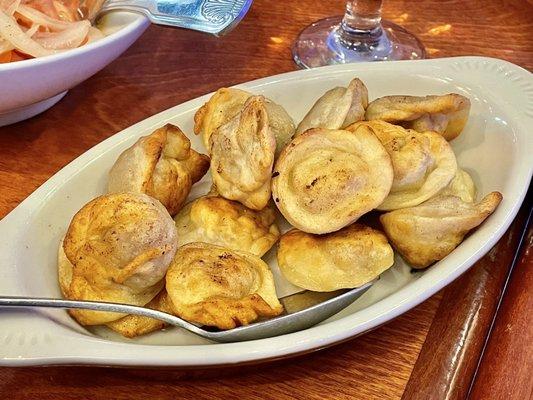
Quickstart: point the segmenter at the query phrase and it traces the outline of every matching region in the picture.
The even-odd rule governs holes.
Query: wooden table
[[[297,398],[408,399],[463,399],[470,393],[472,399],[527,399],[532,395],[533,319],[532,229],[526,230],[529,208],[524,206],[509,231],[491,252],[464,276],[416,308],[371,333],[320,352],[260,366],[195,371],[112,369],[74,367],[32,368],[4,368],[0,370],[0,393],[10,399],[131,399],[135,398],[172,399],[186,398],[267,399]],[[315,20],[343,12],[343,0],[256,0],[244,21],[228,36],[218,39],[193,32],[152,27],[120,58],[104,70],[74,89],[54,108],[26,122],[0,129],[0,217],[5,215],[61,167],[97,143],[132,124],[172,106],[221,87],[295,69],[290,53],[290,45],[302,28]],[[427,47],[430,57],[481,55],[502,58],[533,70],[533,7],[531,1],[386,0],[383,16],[402,25],[419,36]]]

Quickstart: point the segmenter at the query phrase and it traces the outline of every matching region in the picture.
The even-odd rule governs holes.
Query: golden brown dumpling
[[[415,206],[434,196],[451,182],[457,171],[456,158],[450,145],[442,136],[434,132],[418,132],[380,121],[365,121],[354,124],[346,129],[352,130],[357,129],[361,126],[369,127],[381,142],[390,156],[394,173],[394,179],[389,195],[377,209],[382,210],[391,210]]]
[[[278,252],[278,264],[283,275],[288,281],[295,285],[309,290],[323,292],[346,288],[355,288],[373,280],[394,263],[393,251],[384,234],[378,231],[360,224],[352,224],[339,231],[323,235],[315,235],[296,230],[292,230],[281,236]]]
[[[368,92],[366,87],[361,80],[354,78],[347,87],[336,87],[328,91],[320,97],[297,127],[296,132],[296,136],[312,128],[340,129],[346,127],[356,122],[364,119],[365,109],[368,105]]]
[[[236,88],[221,88],[215,92],[208,102],[203,105],[196,113],[194,117],[195,123],[194,130],[195,134],[201,134],[206,148],[209,149],[209,140],[214,131],[240,113],[246,102],[253,94]],[[264,105],[268,115],[268,121],[270,128],[276,139],[276,155],[290,141],[295,131],[294,122],[283,107],[266,98],[264,98]]]
[[[350,224],[382,203],[389,192],[393,181],[393,171],[390,158],[384,147],[368,127],[362,126],[354,132],[342,130],[312,129],[298,136],[282,151],[275,165],[272,181],[272,194],[276,205],[290,224],[305,232],[320,234],[336,231]]]
[[[276,157],[280,153],[285,146],[290,142],[295,132],[295,126],[293,120],[282,106],[267,99],[265,99],[265,107],[267,111],[269,122],[269,126],[273,133],[276,139]]]
[[[122,153],[113,166],[109,174],[108,193],[127,192],[144,193],[159,200],[167,209],[171,215],[177,213],[184,203],[190,191],[193,184],[200,180],[209,168],[209,157],[198,153],[190,148],[190,141],[179,128],[170,124],[161,127],[148,136],[140,138],[134,145]]]
[[[58,280],[60,289],[63,297],[65,298],[69,298],[70,287],[71,281],[72,283],[73,266],[67,257],[63,248],[64,238],[62,238],[59,244],[58,249]]]
[[[382,215],[380,219],[387,235],[393,245],[406,261],[416,268],[424,268],[444,258],[450,253],[461,243],[468,231],[480,225],[496,208],[502,200],[502,195],[497,192],[492,192],[481,201],[477,203],[469,203],[462,201],[459,197],[446,195],[438,196],[415,207],[396,210]]]
[[[235,88],[222,88],[217,90],[205,104],[196,111],[194,118],[194,134],[202,136],[205,147],[209,150],[209,140],[213,132],[219,127],[227,122],[241,111],[246,101],[251,95],[251,93]]]
[[[457,137],[462,131],[468,119],[470,108],[470,103],[469,99],[458,94],[446,94],[448,95],[417,97],[419,96],[386,96],[373,101],[369,104],[365,115],[367,120],[382,120],[388,122],[399,124],[407,128],[411,128],[420,132],[435,131],[442,135],[446,140],[451,140]]]
[[[204,242],[218,245],[229,249],[249,252],[261,257],[277,242],[280,233],[275,223],[275,211],[269,206],[259,211],[252,210],[237,202],[214,196],[205,196],[197,199],[186,205],[175,218],[178,234],[178,246],[194,242]]]
[[[273,317],[278,315],[284,310],[277,297],[272,274],[266,263],[252,254],[228,249],[207,243],[191,243],[179,248],[166,276],[166,289],[171,299],[175,312],[182,318],[192,322],[224,329],[231,329],[240,325],[246,325],[261,317]]]
[[[144,194],[119,193],[98,197],[87,204],[75,215],[71,222],[59,252],[58,264],[60,285],[65,296],[70,299],[116,302],[142,306],[151,301],[163,287],[165,273],[177,249],[176,228],[172,219],[160,202]],[[83,310],[72,310],[71,314],[81,323],[85,325],[103,324],[121,318],[124,314]]]
[[[264,99],[260,96],[252,96],[246,103],[241,112],[214,132],[210,138],[211,170],[213,181],[222,197],[238,201],[247,207],[256,210],[261,210],[266,206],[270,198],[270,184],[276,144],[275,138],[269,126],[268,115],[264,106]]]
[[[462,201],[467,202],[474,202],[476,197],[476,188],[472,179],[468,173],[462,169],[458,169],[456,175],[452,180],[438,195],[451,195],[459,197]]]
[[[127,338],[131,338],[147,334],[164,328],[167,324],[160,320],[138,315],[128,315],[124,317],[106,324],[109,328]],[[168,313],[169,314],[174,314],[174,311],[172,303],[165,289],[163,289],[156,297],[144,306],[144,307]]]

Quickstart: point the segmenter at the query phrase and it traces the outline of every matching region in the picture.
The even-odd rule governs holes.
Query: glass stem
[[[363,51],[365,47],[368,48],[378,43],[382,35],[381,22],[381,14],[382,0],[347,0],[346,11],[339,30],[339,36],[342,44],[346,47]]]

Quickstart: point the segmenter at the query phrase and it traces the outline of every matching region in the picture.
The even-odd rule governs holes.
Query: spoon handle
[[[46,298],[34,298],[14,296],[0,296],[0,308],[4,307],[9,308],[32,308],[36,307],[47,308],[78,309],[82,309],[98,311],[113,312],[132,314],[148,317],[160,320],[172,325],[181,327],[198,335],[205,337],[210,337],[209,333],[194,325],[176,316],[160,311],[133,305],[106,302],[86,301],[70,300]]]
[[[190,29],[204,32],[219,36],[228,32],[236,26],[244,16],[248,10],[253,0],[191,0],[187,1],[165,0],[107,0],[102,7],[99,14],[115,10],[120,10],[131,11],[143,14],[149,18],[151,22],[155,24]]]

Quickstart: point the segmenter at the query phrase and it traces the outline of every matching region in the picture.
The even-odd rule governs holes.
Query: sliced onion
[[[14,46],[9,42],[0,37],[0,54],[10,51],[14,49]]]
[[[83,17],[84,18],[91,20],[96,17],[96,15],[102,7],[104,3],[107,0],[84,0],[81,5],[80,9]]]
[[[0,35],[16,49],[24,53],[34,57],[40,57],[57,53],[57,50],[50,50],[45,48],[27,35],[21,28],[13,18],[8,15],[3,11],[0,11]]]
[[[99,29],[94,27],[95,26],[91,26],[89,29],[89,31],[87,37],[87,42],[85,43],[89,43],[94,42],[101,39],[105,37],[105,35]]]
[[[46,49],[53,50],[64,50],[78,47],[85,41],[91,25],[89,21],[84,20],[72,23],[70,28],[57,32],[37,32],[33,38],[41,46]]]
[[[2,10],[8,14],[9,15],[13,15],[16,10],[19,6],[21,2],[21,0],[0,0],[0,10]]]
[[[67,0],[69,3],[63,3],[59,0],[0,0],[0,54],[7,53],[26,55],[30,57],[40,57],[56,53],[61,51],[78,47],[86,43],[98,40],[104,36],[102,32],[96,28],[92,27],[88,20],[76,21],[76,10],[80,0]]]
[[[21,4],[16,11],[16,13],[31,21],[35,24],[37,24],[44,28],[54,31],[60,31],[69,28],[71,25],[71,23],[59,20],[52,18],[45,14],[37,10],[27,6]]]
[[[61,1],[53,0],[53,4],[56,10],[60,20],[66,21],[69,22],[73,22],[77,21],[77,18],[76,9],[69,8]]]
[[[56,8],[53,3],[53,0],[30,0],[25,2],[26,6],[28,6],[39,11],[52,18],[59,20],[60,17]]]
[[[30,37],[30,38],[39,30],[40,26],[37,24],[33,24],[29,29],[25,31],[26,35]]]

